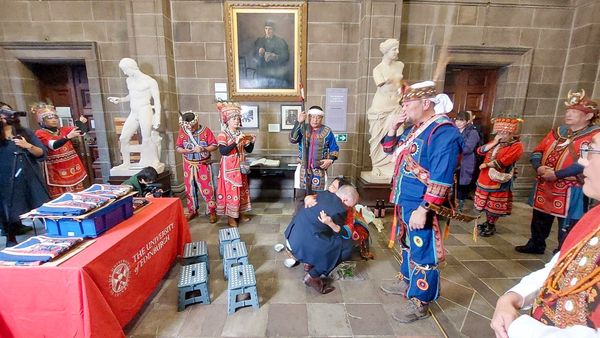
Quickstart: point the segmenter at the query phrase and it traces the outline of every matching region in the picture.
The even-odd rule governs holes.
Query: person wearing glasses
[[[60,127],[59,118],[53,105],[42,102],[33,104],[30,110],[36,117],[41,128],[34,132],[48,151],[48,155],[43,165],[43,170],[51,200],[57,198],[64,193],[69,192],[77,192],[85,189],[84,182],[87,177],[87,173],[85,167],[74,148],[72,140],[83,135],[79,128],[71,126],[66,126]],[[85,124],[88,120],[81,115],[80,121]]]
[[[600,290],[600,270],[598,258],[600,257],[600,206],[596,206],[584,215],[571,230],[565,238],[560,250],[545,267],[526,276],[516,285],[498,299],[490,325],[498,338],[517,337],[535,338],[540,337],[600,337],[600,311],[598,294]],[[582,144],[579,149],[579,158],[577,162],[582,167],[583,192],[587,197],[600,200],[600,134],[596,133],[590,141]],[[528,314],[519,315],[519,311],[531,308]]]
[[[583,166],[577,162],[580,146],[590,144],[593,136],[600,132],[600,127],[593,124],[598,118],[598,107],[597,103],[585,97],[585,90],[578,92],[569,91],[566,103],[565,123],[556,129],[549,132],[533,151],[530,158],[532,164],[537,173],[537,177],[532,195],[529,201],[534,210],[531,223],[531,237],[525,245],[517,246],[515,250],[522,253],[537,254],[543,254],[546,247],[545,241],[550,233],[554,218],[558,218],[558,247],[555,252],[559,250],[566,236],[575,223],[583,216],[588,206],[588,200],[584,195],[582,189],[583,182],[582,178]]]

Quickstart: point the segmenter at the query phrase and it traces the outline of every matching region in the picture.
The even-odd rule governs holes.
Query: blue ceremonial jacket
[[[463,139],[458,129],[448,117],[435,115],[429,120],[420,125],[407,128],[401,135],[394,137],[385,136],[381,142],[386,153],[394,153],[398,148],[403,149],[396,159],[396,166],[392,184],[392,192],[390,196],[390,202],[397,204],[404,202],[421,204],[427,202],[438,205],[443,204],[452,188],[454,174],[464,143]],[[421,126],[426,126],[415,138],[411,140],[411,134],[416,134]]]
[[[342,258],[343,238],[345,231],[343,230],[338,233],[333,232],[330,227],[318,220],[319,213],[323,210],[326,214],[332,218],[333,222],[340,226],[344,225],[346,221],[347,209],[339,197],[328,191],[322,191],[317,193],[317,205],[310,208],[301,208],[293,218],[285,232],[285,237],[289,242],[294,256],[302,262],[310,264],[314,266],[315,270],[323,274],[327,274],[336,267]]]

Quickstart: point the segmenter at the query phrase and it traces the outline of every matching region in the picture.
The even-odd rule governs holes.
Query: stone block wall
[[[445,66],[437,67],[441,46],[447,46],[454,64],[476,63],[498,67],[497,92],[494,111],[523,112],[526,121],[523,126],[523,139],[529,152],[546,132],[561,122],[564,98],[570,88],[584,88],[589,95],[597,99],[600,93],[599,50],[600,40],[600,4],[593,0],[525,0],[508,2],[504,0],[308,0],[308,56],[307,105],[325,105],[325,89],[331,87],[348,87],[348,142],[341,144],[341,156],[329,174],[357,177],[362,170],[369,170],[367,112],[375,92],[371,71],[382,60],[378,44],[388,38],[398,38],[400,42],[399,59],[405,63],[404,78],[411,82],[435,78],[442,87]],[[45,45],[83,44],[95,50],[86,53],[73,52],[79,60],[86,59],[94,109],[102,121],[96,125],[105,169],[120,162],[113,117],[128,115],[127,106],[108,103],[107,96],[126,96],[125,77],[118,68],[118,61],[125,56],[138,59],[141,69],[159,82],[162,96],[164,143],[162,159],[170,165],[176,181],[180,181],[181,159],[174,151],[174,140],[178,129],[177,110],[200,111],[203,122],[216,132],[220,129],[219,118],[215,110],[214,83],[227,81],[224,11],[223,1],[205,0],[135,0],[51,1],[13,0],[4,2],[0,17],[0,97],[19,109],[27,109],[27,104],[39,97],[35,78],[13,52],[2,47],[17,42]],[[262,156],[295,155],[298,149],[287,141],[287,132],[267,133],[267,124],[280,124],[280,107],[287,102],[240,102],[259,105],[259,130],[247,130],[258,135],[255,153]],[[527,162],[528,152],[519,164],[522,175],[517,184],[518,190],[525,191],[530,187],[533,174]],[[49,54],[67,57],[69,52]]]
[[[493,112],[510,111],[523,114],[525,119],[522,130],[523,139],[527,151],[519,163],[520,177],[515,184],[524,196],[531,185],[533,174],[528,165],[529,152],[549,130],[561,122],[562,104],[565,95],[561,89],[567,57],[571,51],[573,18],[575,11],[574,1],[521,1],[517,4],[508,4],[504,1],[471,1],[467,3],[455,1],[414,1],[404,1],[402,19],[400,60],[406,63],[405,77],[410,81],[419,81],[434,78],[443,85],[443,73],[436,72],[439,54],[435,51],[442,46],[457,47],[477,47],[482,53],[474,55],[473,63],[499,68],[496,99]],[[582,51],[582,61],[574,61],[574,67],[583,67],[583,59],[586,54]],[[522,57],[511,59],[506,57],[508,53],[521,53]],[[463,63],[465,59],[455,59],[451,53],[450,63]],[[497,55],[489,52],[497,49]]]

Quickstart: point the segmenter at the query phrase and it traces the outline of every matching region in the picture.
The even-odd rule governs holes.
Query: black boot
[[[488,222],[486,220],[486,222],[479,224],[477,224],[478,233],[481,237],[482,235],[482,234],[487,227],[488,226]]]
[[[493,223],[486,222],[486,227],[480,232],[480,236],[485,237],[490,237],[495,234],[496,230],[495,224],[491,224]]]
[[[531,254],[544,254],[545,248],[546,247],[539,246],[533,243],[530,239],[526,245],[518,246],[516,246],[515,249],[517,252]]]

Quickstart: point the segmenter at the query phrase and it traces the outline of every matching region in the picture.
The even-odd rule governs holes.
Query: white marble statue
[[[164,169],[164,164],[160,163],[161,138],[158,130],[161,120],[161,106],[159,89],[157,81],[140,71],[135,60],[128,58],[122,58],[119,63],[119,67],[127,77],[126,81],[129,94],[124,97],[108,97],[109,101],[115,104],[123,102],[130,102],[130,113],[125,122],[119,140],[123,163],[111,170],[111,175],[122,176],[128,175],[136,172],[140,169],[149,166],[154,167],[160,174]],[[141,131],[142,145],[136,149],[130,145],[131,139],[139,127]],[[140,163],[130,163],[130,153],[135,150],[140,152]]]
[[[395,39],[388,39],[380,44],[380,50],[383,55],[381,63],[376,66],[373,70],[373,77],[377,87],[371,106],[367,112],[370,137],[369,141],[370,149],[370,156],[372,164],[372,170],[369,172],[362,172],[361,177],[367,181],[373,183],[389,183],[393,174],[394,168],[394,163],[391,157],[384,153],[380,143],[381,139],[386,135],[387,131],[388,121],[394,115],[400,112],[401,108],[397,94],[398,87],[403,77],[403,72],[404,64],[397,60],[399,44],[399,41]]]

